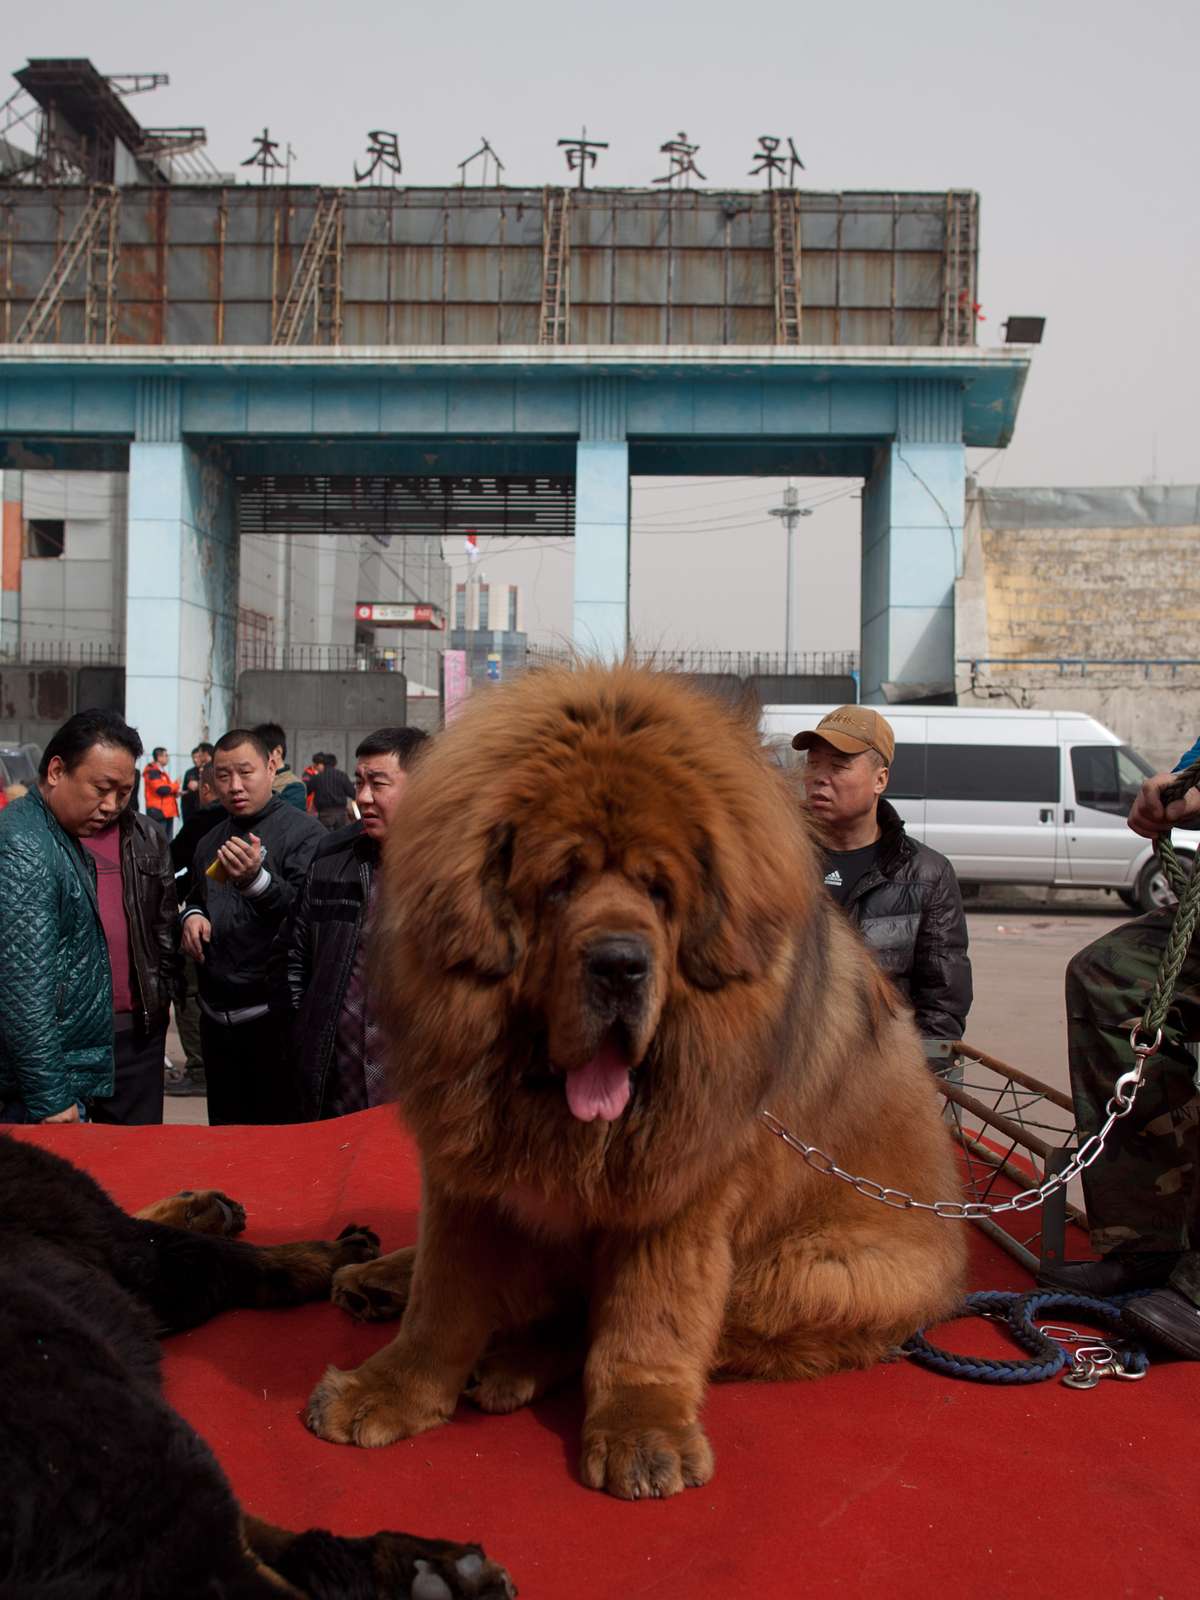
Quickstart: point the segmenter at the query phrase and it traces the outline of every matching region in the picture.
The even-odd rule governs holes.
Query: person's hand
[[[218,851],[217,856],[235,887],[243,888],[253,882],[261,869],[264,854],[259,837],[251,834],[247,840],[233,835]]]
[[[1200,790],[1194,787],[1188,790],[1182,799],[1173,802],[1164,809],[1161,799],[1161,791],[1179,778],[1178,773],[1161,773],[1145,780],[1129,814],[1128,825],[1135,834],[1151,840],[1175,826],[1200,827]]]
[[[190,792],[197,792],[199,788],[199,783],[197,779],[190,779],[187,783],[187,790]]]
[[[181,944],[183,953],[199,964],[205,964],[204,947],[211,940],[212,930],[211,923],[208,918],[200,914],[187,917],[183,924]]]
[[[78,1103],[72,1103],[68,1108],[58,1113],[46,1117],[41,1120],[45,1123],[77,1123],[81,1120]]]

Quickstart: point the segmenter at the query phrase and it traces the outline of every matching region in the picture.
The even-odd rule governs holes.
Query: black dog
[[[475,1547],[388,1533],[348,1540],[317,1530],[295,1535],[242,1514],[224,1474],[206,1445],[162,1397],[157,1337],[195,1326],[225,1308],[291,1305],[327,1296],[333,1270],[377,1255],[378,1238],[366,1228],[348,1226],[336,1240],[264,1248],[129,1216],[86,1174],[35,1146],[0,1136],[0,1597],[24,1600],[89,1600],[135,1596],[142,1600],[279,1600],[280,1595],[321,1600],[458,1600],[506,1600],[515,1593],[504,1572]],[[150,1216],[177,1214],[196,1225],[238,1230],[241,1210],[222,1196],[188,1196],[150,1208]]]

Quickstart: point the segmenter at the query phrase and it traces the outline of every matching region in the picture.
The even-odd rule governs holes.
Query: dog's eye
[[[666,884],[658,879],[648,884],[648,892],[651,899],[666,913],[670,913],[672,906],[672,899],[670,890]]]
[[[561,901],[569,895],[574,885],[577,875],[577,870],[573,865],[558,876],[549,886],[546,891],[546,897],[548,901]]]

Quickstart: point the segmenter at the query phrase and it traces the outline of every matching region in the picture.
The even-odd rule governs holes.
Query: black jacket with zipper
[[[178,969],[178,900],[169,846],[162,829],[129,806],[119,818],[120,857],[124,906],[129,929],[133,970],[144,1027],[150,1032],[166,1025]]]
[[[880,800],[877,813],[881,834],[876,860],[855,886],[843,909],[859,929],[877,961],[912,1005],[920,1034],[934,1038],[961,1038],[973,995],[967,931],[959,884],[949,861],[937,851],[908,837],[902,820],[889,801]]]
[[[361,936],[374,873],[379,869],[379,848],[363,831],[361,824],[353,824],[331,835],[319,846],[298,901],[292,924],[287,963],[288,991],[294,1015],[295,1056],[306,1118],[317,1119],[325,1115],[339,1020]]]
[[[200,998],[218,1011],[232,1011],[264,1004],[285,1009],[282,969],[287,926],[317,846],[328,837],[318,820],[273,797],[255,817],[226,816],[201,839],[194,854],[192,886],[183,915],[198,909],[211,923],[211,937],[198,970]],[[244,838],[255,833],[264,847],[269,882],[261,893],[251,896],[229,882],[217,883],[206,875],[220,847],[235,833]]]

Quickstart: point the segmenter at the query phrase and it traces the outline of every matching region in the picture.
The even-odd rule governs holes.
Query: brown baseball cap
[[[809,749],[815,740],[821,740],[846,754],[859,754],[870,748],[880,756],[886,766],[890,766],[894,755],[895,741],[893,729],[884,717],[870,707],[854,704],[839,707],[825,716],[814,730],[797,733],[791,744],[797,750]]]

